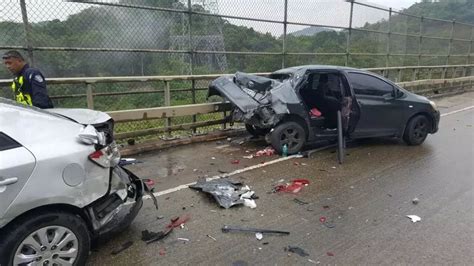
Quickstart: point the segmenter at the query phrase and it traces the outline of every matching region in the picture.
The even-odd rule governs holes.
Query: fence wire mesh
[[[359,68],[399,66],[461,64],[474,64],[472,44],[474,26],[461,22],[422,17],[420,10],[430,5],[442,8],[444,3],[425,1],[402,11],[358,1],[336,0],[149,0],[76,0],[71,1],[3,0],[0,4],[0,52],[12,49],[22,50],[33,65],[48,77],[136,76],[218,74],[238,71],[253,72],[269,72],[283,67],[307,64],[345,65]],[[109,111],[209,102],[206,96],[209,80],[181,81],[170,82],[170,100],[166,102],[164,81],[89,84],[93,92],[93,107],[98,110]],[[207,114],[121,123],[117,127],[118,132],[125,132],[223,119],[224,113]],[[88,84],[50,84],[48,88],[56,107],[89,107],[86,92]],[[393,80],[412,80],[412,74],[391,72],[386,75]],[[441,77],[443,74],[419,71],[418,78]],[[223,125],[205,125],[196,132],[207,131],[223,127]],[[0,78],[6,79],[11,77],[5,68],[0,68]],[[10,89],[1,89],[0,96],[12,98]],[[195,129],[176,131],[181,134],[196,133]]]

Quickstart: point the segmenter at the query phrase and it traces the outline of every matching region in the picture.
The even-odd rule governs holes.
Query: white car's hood
[[[54,108],[52,109],[45,109],[49,112],[55,113],[64,116],[73,120],[81,124],[87,125],[89,124],[94,125],[92,124],[97,124],[105,122],[111,118],[109,115],[103,112],[87,109]]]

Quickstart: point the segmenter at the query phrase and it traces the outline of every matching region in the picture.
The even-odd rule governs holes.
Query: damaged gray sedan
[[[406,90],[387,79],[367,71],[345,67],[317,65],[308,65],[288,68],[276,71],[267,78],[239,72],[234,75],[217,78],[210,84],[208,96],[219,95],[230,101],[234,107],[231,120],[244,123],[250,134],[265,136],[277,152],[282,153],[283,146],[287,146],[289,154],[297,153],[308,143],[326,140],[333,141],[337,140],[337,115],[339,111],[342,115],[342,129],[345,139],[351,139],[373,137],[395,137],[403,139],[408,145],[418,145],[424,142],[428,134],[437,132],[440,118],[440,114],[434,102]]]

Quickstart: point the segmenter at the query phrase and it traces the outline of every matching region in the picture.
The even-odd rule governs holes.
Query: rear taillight
[[[89,155],[89,159],[99,165],[106,168],[110,167],[114,167],[119,163],[120,159],[120,153],[114,141],[111,144],[101,149],[96,151]]]

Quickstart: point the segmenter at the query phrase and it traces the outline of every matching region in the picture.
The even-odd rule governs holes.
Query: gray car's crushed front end
[[[210,84],[208,96],[218,95],[223,97],[230,101],[235,107],[232,114],[232,121],[236,121],[255,126],[259,128],[269,128],[273,127],[287,114],[291,113],[291,106],[300,105],[300,101],[294,89],[294,81],[290,79],[282,80],[283,81],[244,73],[238,72],[234,75],[230,76],[223,76],[216,79]]]

